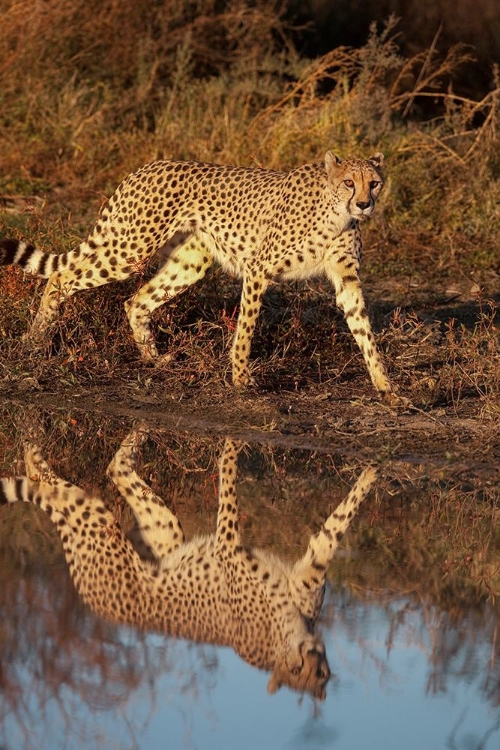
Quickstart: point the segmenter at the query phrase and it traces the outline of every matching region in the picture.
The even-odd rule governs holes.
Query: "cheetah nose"
[[[362,201],[358,201],[356,204],[359,209],[364,210],[370,207],[371,203],[370,201],[365,201],[367,202]]]

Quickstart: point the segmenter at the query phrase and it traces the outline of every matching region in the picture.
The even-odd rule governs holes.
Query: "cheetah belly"
[[[221,645],[230,645],[232,636],[229,626],[232,620],[225,571],[214,553],[214,541],[212,537],[201,537],[184,544],[162,560],[160,573],[147,577],[144,594],[150,601],[148,626],[174,636],[202,642],[212,642]]]
[[[304,255],[304,259],[302,262],[298,262],[294,259],[292,261],[292,265],[289,269],[285,269],[278,274],[277,278],[281,280],[299,280],[308,279],[315,276],[320,276],[325,274],[325,265],[323,257],[319,259],[310,255]]]
[[[239,277],[243,276],[245,260],[250,253],[245,253],[238,244],[238,240],[231,242],[230,240],[224,241],[207,232],[198,231],[197,235],[207,248],[215,260],[229,273]]]

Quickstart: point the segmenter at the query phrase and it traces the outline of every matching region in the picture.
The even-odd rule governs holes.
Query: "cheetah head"
[[[329,150],[325,157],[325,167],[329,186],[333,193],[334,201],[342,207],[351,218],[362,219],[370,216],[373,211],[376,201],[384,183],[382,168],[384,159],[383,154],[377,153],[368,159],[348,158],[343,161]]]
[[[275,664],[267,686],[268,692],[274,694],[283,684],[294,690],[311,693],[317,699],[324,700],[326,696],[326,685],[331,675],[323,642],[314,636],[310,636],[299,643],[297,647],[290,650]]]

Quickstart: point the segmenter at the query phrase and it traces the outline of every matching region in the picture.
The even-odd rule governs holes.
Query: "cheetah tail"
[[[16,477],[14,478],[4,478],[0,479],[0,506],[7,505],[17,502],[33,502],[34,496],[34,488],[39,486],[32,482],[26,477]]]
[[[0,265],[18,265],[26,272],[32,273],[44,278],[48,278],[54,271],[63,270],[72,262],[86,254],[84,243],[79,247],[73,251],[59,254],[41,251],[33,245],[21,240],[5,238],[7,239],[0,239]]]

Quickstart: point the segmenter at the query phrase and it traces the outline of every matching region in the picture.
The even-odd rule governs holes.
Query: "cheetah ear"
[[[335,155],[332,151],[328,151],[325,156],[325,167],[328,176],[334,171],[336,167],[341,164],[341,159]]]
[[[378,152],[372,156],[367,160],[375,166],[375,167],[380,168],[383,166],[384,160],[384,155],[380,152]]]
[[[324,686],[322,687],[317,688],[313,691],[313,695],[317,700],[324,701],[326,697],[326,690]]]
[[[269,694],[274,694],[281,687],[282,683],[278,676],[273,672],[270,677],[267,686],[267,690]]]

